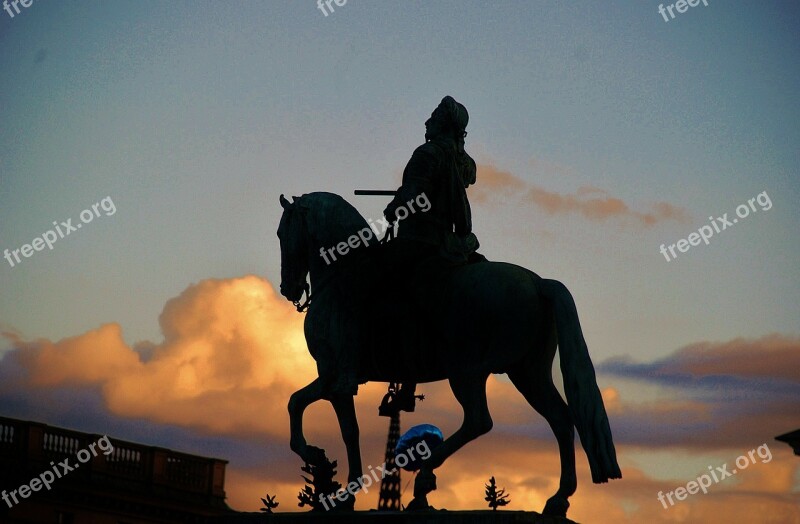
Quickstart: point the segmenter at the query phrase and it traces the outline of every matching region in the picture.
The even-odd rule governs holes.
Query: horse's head
[[[307,209],[299,205],[299,201],[293,196],[293,202],[289,202],[284,196],[280,194],[280,203],[284,209],[277,233],[280,242],[281,252],[281,276],[280,291],[283,296],[298,306],[304,294],[309,292],[309,286],[306,277],[309,272],[309,253],[307,239],[306,213]]]
[[[308,305],[308,300],[301,306],[300,301],[305,293],[308,299],[309,289],[308,276],[312,285],[317,285],[338,270],[340,266],[337,262],[332,262],[315,255],[318,249],[336,246],[361,230],[369,229],[369,225],[353,206],[336,194],[324,192],[313,192],[297,197],[292,197],[293,201],[289,202],[282,194],[279,201],[284,209],[277,233],[280,241],[281,251],[281,279],[280,290],[282,295],[295,304],[299,311],[303,311]]]

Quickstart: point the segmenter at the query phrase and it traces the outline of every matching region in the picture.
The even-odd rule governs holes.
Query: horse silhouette
[[[359,280],[377,275],[364,270],[371,265],[371,247],[356,248],[333,264],[322,260],[320,251],[339,244],[369,226],[356,209],[338,195],[316,191],[288,201],[281,194],[280,201],[284,209],[277,234],[281,245],[281,294],[301,309],[310,303],[304,329],[309,351],[317,363],[319,377],[293,394],[289,402],[291,449],[309,464],[322,463],[324,451],[307,443],[303,433],[303,412],[312,403],[325,398],[331,402],[339,423],[348,458],[348,483],[357,482],[362,475],[358,425],[353,398],[358,384],[369,381],[394,382],[429,382],[447,379],[463,411],[463,423],[457,431],[445,439],[422,464],[414,485],[414,498],[406,509],[428,509],[427,495],[436,488],[434,470],[462,446],[490,430],[493,424],[487,405],[486,382],[491,373],[505,373],[531,406],[547,420],[558,442],[561,464],[560,488],[545,504],[543,514],[566,516],[569,498],[577,488],[574,442],[575,428],[587,455],[593,482],[598,483],[621,477],[609,423],[572,296],[562,282],[542,278],[523,267],[501,262],[484,262],[459,266],[449,271],[432,338],[420,342],[422,347],[410,358],[401,354],[385,354],[386,340],[397,336],[383,331],[383,339],[363,335],[374,331],[375,316],[363,313],[375,309],[375,300],[353,290]],[[560,395],[552,381],[552,366],[557,346],[567,402]],[[352,507],[355,497],[350,497],[341,507]],[[299,304],[304,294],[308,295],[306,305]]]

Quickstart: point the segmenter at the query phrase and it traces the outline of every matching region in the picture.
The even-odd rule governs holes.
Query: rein
[[[310,287],[307,281],[304,286],[303,295],[302,293],[301,298],[292,302],[295,307],[297,311],[301,313],[308,309],[310,305],[311,298]],[[301,303],[303,296],[306,296],[305,301]]]

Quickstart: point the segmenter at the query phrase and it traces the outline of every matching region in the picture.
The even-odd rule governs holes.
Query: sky
[[[800,522],[800,459],[773,437],[800,427],[799,211],[791,206],[800,199],[800,66],[799,10],[795,2],[707,2],[662,16],[657,2],[349,1],[323,13],[313,0],[286,2],[35,1],[12,16],[0,13],[0,414],[228,460],[227,503],[237,510],[257,511],[264,493],[276,494],[281,510],[296,511],[302,462],[288,448],[287,398],[316,376],[302,333],[303,316],[280,296],[279,196],[325,191],[341,194],[367,218],[380,218],[386,198],[353,196],[353,189],[396,189],[412,151],[424,141],[424,122],[444,95],[452,95],[470,111],[466,148],[478,163],[478,180],[468,191],[481,252],[490,259],[512,262],[565,283],[575,297],[615,439],[624,479],[593,486],[584,454],[578,451],[578,485],[568,516],[582,522]],[[511,495],[510,509],[540,510],[557,486],[559,469],[555,438],[503,374],[489,378],[489,403],[496,426],[437,469],[439,489],[429,496],[434,507],[481,509],[484,484],[492,474]],[[367,384],[356,397],[365,465],[381,464],[389,420],[375,415],[386,384]],[[432,423],[451,435],[461,423],[461,411],[445,382],[419,386],[427,398],[401,425]],[[656,497],[757,449],[751,466],[666,509]],[[344,450],[330,405],[321,402],[306,411],[307,436],[344,464]],[[360,496],[357,509],[376,507],[377,489]]]

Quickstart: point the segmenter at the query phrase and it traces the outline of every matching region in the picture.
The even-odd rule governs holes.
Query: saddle
[[[371,380],[406,381],[419,380],[420,362],[426,362],[431,353],[429,348],[447,343],[440,327],[442,312],[446,306],[454,275],[466,265],[485,262],[485,257],[475,253],[467,261],[456,264],[439,258],[435,248],[428,250],[424,247],[399,246],[405,256],[397,256],[390,251],[395,241],[381,246],[364,262],[359,281],[360,309],[358,313],[364,333],[357,360],[359,381],[369,376]],[[429,362],[428,370],[431,378],[442,373],[437,362]],[[411,260],[416,263],[409,268]]]

